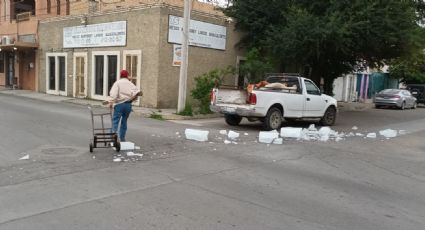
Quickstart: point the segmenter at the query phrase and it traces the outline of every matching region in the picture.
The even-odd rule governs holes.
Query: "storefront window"
[[[95,58],[95,94],[99,95],[103,95],[103,91],[104,71],[104,56],[102,55],[96,55]]]
[[[52,94],[57,94],[67,96],[66,83],[66,72],[67,74],[66,65],[66,53],[47,53],[46,58],[47,61],[46,66],[46,85],[47,93]]]
[[[52,56],[48,58],[49,64],[49,89],[51,90],[55,90],[56,86],[56,79],[55,72],[56,74],[55,67],[56,67],[55,62],[55,57]]]

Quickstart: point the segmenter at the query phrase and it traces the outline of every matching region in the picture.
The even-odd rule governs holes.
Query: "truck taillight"
[[[252,105],[256,105],[257,101],[257,99],[256,94],[252,93],[250,93],[249,98],[249,103]]]

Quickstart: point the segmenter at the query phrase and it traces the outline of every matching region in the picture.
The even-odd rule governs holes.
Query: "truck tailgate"
[[[235,104],[242,105],[247,104],[246,99],[247,101],[247,93],[245,90],[229,89],[217,89],[216,93],[215,94],[215,103],[218,104]]]

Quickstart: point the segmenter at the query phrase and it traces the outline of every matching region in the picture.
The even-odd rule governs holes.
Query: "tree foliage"
[[[247,53],[246,57],[246,61],[240,67],[240,72],[242,76],[246,76],[249,83],[256,83],[264,79],[265,74],[271,72],[273,68],[271,62],[267,57],[265,58],[261,56],[259,50],[255,48],[253,48]]]
[[[214,87],[218,86],[222,83],[224,78],[229,75],[234,75],[235,71],[234,67],[230,66],[224,69],[215,69],[201,75],[195,77],[195,85],[191,92],[192,97],[199,103],[200,114],[207,114],[212,112],[209,108],[210,102],[210,95],[211,91]]]
[[[312,0],[233,0],[231,6],[223,11],[229,16],[234,17],[237,21],[236,28],[245,34],[240,44],[249,49],[256,47],[265,55],[278,62],[282,70],[290,66],[296,66],[298,71],[302,73],[307,73],[318,84],[322,77],[325,81],[325,92],[330,93],[334,79],[357,68],[362,64],[373,67],[381,66],[386,62],[403,56],[407,56],[411,53],[424,48],[423,37],[423,28],[418,25],[418,21],[423,18],[424,1],[420,0]]]

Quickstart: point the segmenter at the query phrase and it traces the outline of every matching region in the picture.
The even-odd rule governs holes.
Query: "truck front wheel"
[[[276,130],[280,128],[282,124],[283,118],[282,112],[277,108],[275,107],[271,107],[273,108],[270,108],[264,120],[263,125],[265,130]]]
[[[321,119],[320,121],[321,125],[326,126],[330,126],[334,125],[334,124],[336,120],[336,111],[335,107],[331,107],[333,106],[329,107],[328,107],[324,115]]]
[[[235,126],[239,125],[242,119],[243,118],[237,115],[230,114],[226,114],[224,115],[226,123],[231,126]]]

